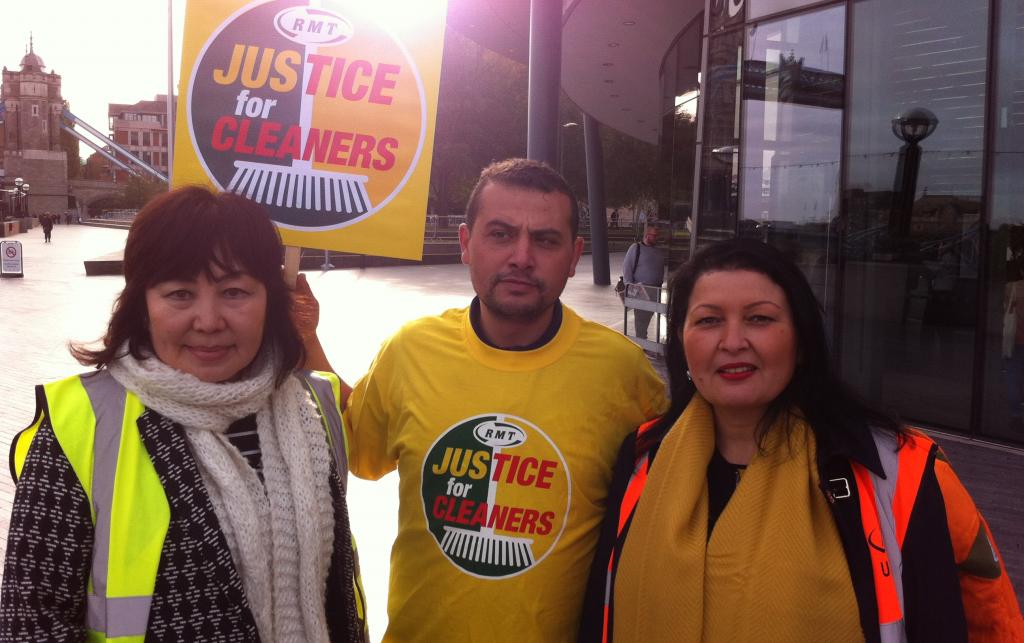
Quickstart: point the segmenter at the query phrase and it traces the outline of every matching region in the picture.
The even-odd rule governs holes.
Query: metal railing
[[[133,221],[138,212],[138,209],[113,209],[111,210],[104,210],[97,217],[93,217],[94,219],[118,221]]]
[[[465,215],[449,215],[427,214],[426,219],[425,239],[434,239],[450,237],[457,237],[460,224],[465,222]]]
[[[626,296],[623,301],[624,307],[623,334],[639,345],[645,350],[664,357],[666,335],[663,331],[662,324],[668,313],[667,288],[640,284],[626,284]],[[635,323],[632,324],[632,335],[629,331],[631,327],[630,316],[635,319],[635,315],[630,315],[630,311],[648,311],[654,313],[648,324],[647,338],[637,336]],[[652,332],[650,327],[653,322],[653,341],[650,337]],[[642,292],[644,296],[635,296]]]

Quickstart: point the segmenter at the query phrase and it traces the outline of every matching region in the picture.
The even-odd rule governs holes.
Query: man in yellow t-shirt
[[[468,307],[411,322],[388,340],[349,398],[344,417],[350,437],[350,469],[357,476],[376,479],[397,468],[400,476],[399,530],[392,552],[386,641],[570,641],[576,638],[580,608],[617,450],[626,433],[664,409],[664,387],[639,348],[614,331],[581,318],[558,299],[582,252],[576,200],[565,180],[545,164],[513,158],[486,168],[471,196],[460,235],[463,262],[468,265],[477,296]]]

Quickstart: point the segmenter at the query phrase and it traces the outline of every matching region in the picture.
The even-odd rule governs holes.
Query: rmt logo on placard
[[[291,7],[281,11],[275,16],[274,25],[277,31],[282,35],[292,41],[304,45],[331,45],[343,43],[351,38],[353,34],[352,24],[342,17],[332,12],[326,10],[307,7]]]

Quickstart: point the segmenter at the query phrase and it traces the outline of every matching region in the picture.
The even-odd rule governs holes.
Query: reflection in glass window
[[[844,75],[845,7],[837,6],[755,26],[748,30],[748,57],[744,64],[743,96],[744,100],[742,165],[740,173],[741,236],[755,236],[789,253],[803,268],[824,308],[830,312],[838,256],[836,239],[839,210],[840,166],[845,79]]]
[[[815,3],[820,0],[748,0],[749,6],[749,14],[751,18],[756,18]]]
[[[663,112],[659,156],[658,218],[667,225],[668,247],[672,266],[689,258],[695,176],[698,108],[700,93],[700,72],[703,17],[700,16],[689,23],[666,56],[662,69]]]
[[[745,10],[746,0],[709,0],[707,4],[709,15],[709,33],[716,33],[743,23],[745,19]]]
[[[847,216],[843,250],[841,361],[844,378],[871,400],[916,421],[962,429],[970,424],[978,286],[978,227],[981,213],[983,137],[987,48],[988,0],[863,0],[852,4],[851,46],[845,204]]]
[[[981,430],[988,435],[1024,442],[1024,285],[1024,63],[1024,0],[1002,0],[998,5],[997,53],[992,127],[994,131],[990,180],[990,286],[988,290],[984,381],[986,385]]]
[[[735,235],[738,203],[739,139],[739,92],[740,62],[743,56],[743,30],[735,30],[709,39],[707,73],[704,95],[704,130],[701,165],[700,194],[700,210],[697,224],[698,246],[710,241],[731,238]]]

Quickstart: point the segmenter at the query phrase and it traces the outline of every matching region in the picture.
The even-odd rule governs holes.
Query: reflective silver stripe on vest
[[[81,381],[89,398],[96,418],[92,490],[93,505],[96,517],[91,576],[93,591],[87,598],[86,628],[90,630],[105,633],[107,638],[126,636],[144,636],[146,630],[152,597],[106,598],[111,521],[114,487],[125,408],[126,391],[105,369],[92,374],[82,376]]]
[[[898,542],[893,511],[893,503],[895,491],[898,481],[899,463],[896,439],[894,435],[877,431],[871,431],[885,476],[885,479],[869,471],[875,495],[874,501],[878,512],[880,526],[887,555],[892,572],[901,612],[904,616],[900,621],[880,625],[880,643],[906,643],[904,594],[902,580],[902,553]]]
[[[348,473],[347,454],[345,449],[344,426],[342,418],[338,411],[338,403],[335,399],[331,381],[307,371],[297,373],[308,383],[316,397],[323,414],[323,418],[330,433],[331,443],[343,490],[347,492],[347,481]]]
[[[152,597],[148,596],[116,598],[105,598],[91,594],[87,598],[86,628],[90,630],[104,633],[106,638],[112,638],[134,636],[142,636],[146,634]]]

